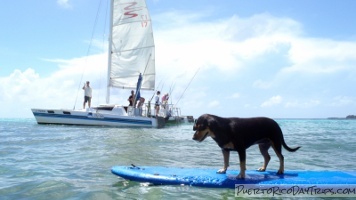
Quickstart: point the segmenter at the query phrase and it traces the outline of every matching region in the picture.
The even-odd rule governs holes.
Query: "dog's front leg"
[[[227,168],[229,167],[229,163],[230,151],[222,149],[223,156],[224,160],[224,166],[223,168],[218,170],[217,173],[222,174],[226,173]]]
[[[237,178],[242,179],[246,178],[245,177],[246,165],[246,151],[244,150],[240,150],[238,151],[240,163],[240,172],[237,177]]]

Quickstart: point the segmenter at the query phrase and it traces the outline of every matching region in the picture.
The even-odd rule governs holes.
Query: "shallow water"
[[[111,174],[110,168],[115,165],[151,165],[181,167],[214,168],[219,169],[223,163],[221,152],[219,148],[210,137],[200,144],[192,140],[192,124],[175,125],[162,129],[126,129],[95,127],[49,125],[37,125],[34,119],[0,119],[0,193],[1,199],[122,199],[234,199],[234,190],[228,189],[212,189],[184,186],[155,186],[127,181]],[[298,119],[277,119],[283,131],[286,142],[290,147],[303,146],[297,152],[291,153],[284,150],[285,164],[286,170],[355,170],[356,158],[355,148],[356,120]],[[253,146],[247,150],[247,169],[256,169],[262,165],[263,161],[257,146]],[[279,162],[273,151],[270,151],[272,158],[268,170],[278,170]],[[232,153],[230,160],[230,169],[238,169],[238,158],[237,153]]]

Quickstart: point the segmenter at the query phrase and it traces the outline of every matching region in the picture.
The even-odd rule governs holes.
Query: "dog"
[[[280,126],[272,119],[266,117],[244,118],[224,118],[209,114],[205,114],[196,119],[193,128],[194,134],[192,139],[196,141],[201,142],[209,136],[215,140],[215,141],[222,150],[224,161],[224,167],[216,172],[219,173],[226,173],[229,163],[230,151],[237,151],[239,156],[240,164],[240,172],[236,178],[242,179],[245,178],[246,164],[246,149],[255,144],[259,144],[259,148],[264,160],[264,165],[257,170],[260,171],[265,171],[270,160],[270,156],[267,150],[272,146],[280,161],[280,165],[277,174],[284,174],[284,157],[282,154],[282,146],[287,150],[291,152],[297,151],[300,147],[292,148],[288,147],[284,139]]]

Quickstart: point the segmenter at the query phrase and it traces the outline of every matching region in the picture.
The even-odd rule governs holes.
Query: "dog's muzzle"
[[[203,131],[206,130],[207,127],[205,125],[201,124],[197,124],[197,121],[195,121],[195,123],[193,127],[193,131],[195,131],[195,134],[194,134],[192,139],[197,141],[201,142],[208,136],[209,132],[208,130],[201,138],[201,136]]]
[[[209,131],[206,132],[203,136],[204,137],[199,137],[199,133],[198,135],[199,131],[195,131],[197,132],[194,134],[192,139],[196,141],[201,142],[205,139],[206,139],[207,135],[208,137]]]

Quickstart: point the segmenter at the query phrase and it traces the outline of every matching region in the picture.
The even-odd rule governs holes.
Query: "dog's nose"
[[[195,132],[192,139],[196,141],[199,141],[199,134],[198,136],[197,132]]]
[[[192,138],[193,140],[197,140],[197,137],[195,133]]]

